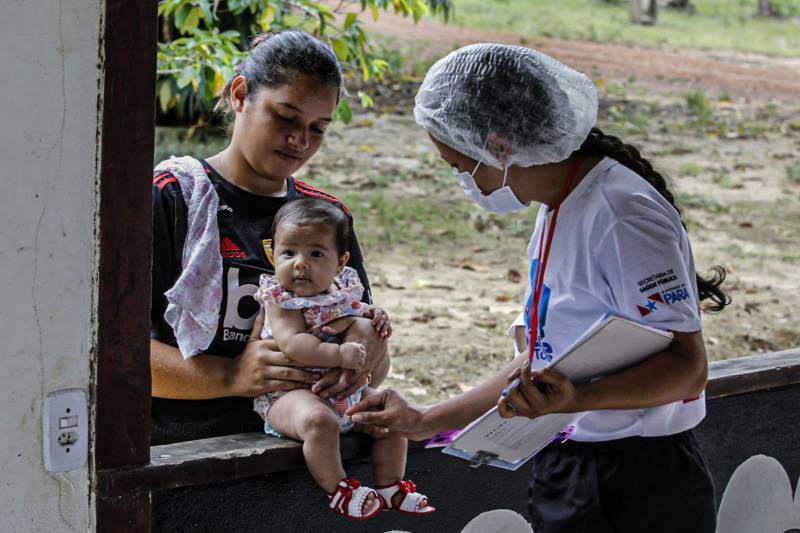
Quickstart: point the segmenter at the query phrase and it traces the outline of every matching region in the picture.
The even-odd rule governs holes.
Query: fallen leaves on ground
[[[514,269],[509,269],[506,276],[508,280],[509,281],[513,283],[519,283],[522,279],[521,273],[518,270]]]
[[[472,261],[463,261],[459,266],[463,269],[478,272],[489,272],[490,268],[482,264]]]
[[[412,286],[416,289],[437,289],[452,290],[456,287],[450,285],[433,283],[431,281],[423,279],[416,279]]]
[[[489,329],[497,327],[497,321],[493,319],[489,318],[483,318],[481,319],[477,319],[472,322],[479,327]]]
[[[437,317],[433,312],[427,311],[424,313],[412,316],[411,319],[412,321],[422,323],[427,323],[435,319]]]

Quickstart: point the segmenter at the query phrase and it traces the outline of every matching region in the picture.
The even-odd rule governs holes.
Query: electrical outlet
[[[85,391],[81,389],[67,389],[49,393],[46,399],[43,412],[43,431],[44,438],[43,447],[45,467],[49,472],[61,472],[81,468],[86,464],[88,447],[88,411]]]

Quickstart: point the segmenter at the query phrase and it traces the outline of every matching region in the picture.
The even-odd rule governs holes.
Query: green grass
[[[714,110],[711,103],[703,91],[695,90],[684,95],[688,112],[696,118],[699,123],[705,125],[713,118]]]
[[[364,249],[384,249],[394,246],[412,246],[418,253],[429,248],[468,242],[472,244],[495,242],[500,235],[520,239],[524,242],[532,229],[534,221],[530,213],[525,212],[504,217],[498,217],[492,214],[487,215],[477,210],[473,203],[462,197],[448,198],[442,195],[424,196],[401,196],[379,189],[370,193],[342,190],[332,187],[329,191],[341,198],[354,214],[359,241]]]
[[[724,188],[741,188],[742,184],[739,182],[734,180],[729,173],[722,171],[715,174],[712,178],[713,182],[718,185]]]
[[[682,192],[678,192],[676,196],[676,203],[680,208],[699,209],[703,210],[709,213],[715,214],[726,213],[730,212],[730,207],[707,197],[690,193]]]
[[[678,169],[678,173],[687,175],[692,176],[697,176],[703,173],[704,169],[702,165],[694,162],[690,162],[681,165]]]
[[[630,24],[628,1],[616,5],[598,0],[455,0],[455,16],[452,22],[459,25],[523,35],[521,44],[536,46],[536,36],[543,36],[606,42],[610,41],[652,46],[665,44],[677,47],[709,49],[726,49],[780,56],[800,56],[800,24],[797,19],[764,19],[756,16],[757,4],[756,0],[693,0],[696,10],[693,14],[669,9],[659,9],[657,24],[651,27]]]
[[[794,163],[786,166],[786,171],[787,177],[792,183],[800,184],[800,163]]]
[[[154,164],[168,158],[173,155],[178,157],[186,155],[203,158],[216,154],[227,146],[228,140],[224,132],[219,129],[209,128],[191,130],[186,128],[157,127],[155,134]]]

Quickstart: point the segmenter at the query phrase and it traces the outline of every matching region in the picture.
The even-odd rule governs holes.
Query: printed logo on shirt
[[[233,213],[233,209],[230,206],[223,204],[219,205],[218,206],[218,211],[226,211],[230,213]]]
[[[223,237],[220,242],[220,252],[223,258],[247,258],[247,253],[243,251],[228,237]]]
[[[681,302],[690,298],[689,292],[684,283],[669,288],[661,292],[656,292],[647,296],[647,301],[645,306],[637,305],[637,309],[642,317],[646,316],[655,311],[659,308],[658,304],[671,305]]]
[[[544,330],[546,324],[549,299],[551,292],[549,287],[545,284],[543,284],[539,303],[539,307],[537,320],[538,324],[538,333],[536,343],[534,347],[534,361],[551,362],[554,356],[554,350],[551,344],[542,339],[545,335]],[[524,310],[524,317],[527,333],[528,331],[528,342],[530,345],[531,313],[531,308],[533,304],[533,296],[532,292],[528,296]],[[533,287],[536,276],[536,272],[538,264],[538,259],[534,259],[531,264],[530,275],[530,286]]]
[[[641,293],[649,292],[656,288],[669,284],[678,280],[677,276],[674,272],[674,268],[669,270],[657,273],[638,281],[637,284]]]
[[[648,296],[647,299],[648,300],[644,307],[637,304],[637,309],[641,316],[646,316],[658,309],[657,303],[665,303],[660,293],[656,292]]]
[[[543,341],[541,338],[537,338],[536,345],[534,351],[534,360],[546,362],[548,363],[553,361],[554,351],[551,344]]]
[[[259,309],[259,305],[253,296],[258,288],[255,284],[240,284],[240,268],[230,267],[227,273],[227,298],[223,323],[223,341],[244,342],[248,340]]]
[[[265,255],[270,265],[274,268],[274,260],[272,246],[272,239],[262,239],[262,243]]]

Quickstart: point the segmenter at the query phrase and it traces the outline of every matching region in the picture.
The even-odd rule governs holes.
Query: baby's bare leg
[[[342,464],[339,445],[339,422],[330,404],[308,390],[299,389],[290,392],[278,399],[268,412],[269,423],[280,432],[289,437],[303,442],[303,453],[310,472],[319,485],[329,494],[336,490],[337,483],[346,477]]]
[[[385,438],[379,438],[374,440],[372,449],[373,475],[376,486],[381,487],[390,485],[402,479],[405,471],[407,452],[407,439],[399,434],[391,431]],[[376,392],[373,388],[368,388],[363,392],[364,398]]]

